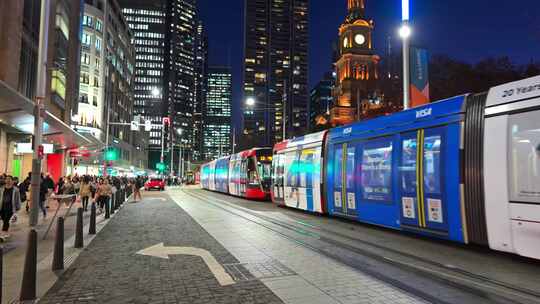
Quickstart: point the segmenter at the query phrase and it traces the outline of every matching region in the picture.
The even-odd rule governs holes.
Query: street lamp
[[[248,97],[246,100],[246,105],[250,107],[254,106],[256,102],[255,98],[253,97]]]
[[[403,106],[404,110],[410,109],[410,38],[412,31],[409,26],[410,14],[410,9],[409,0],[402,0],[402,25],[399,31],[399,34],[403,41]]]

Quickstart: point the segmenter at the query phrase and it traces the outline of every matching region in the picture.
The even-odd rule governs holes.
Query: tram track
[[[540,293],[524,288],[516,286],[467,271],[381,245],[317,226],[297,222],[293,220],[285,221],[264,215],[213,196],[182,190],[186,194],[213,205],[213,206],[257,224],[309,249],[331,258],[356,269],[432,303],[438,303],[445,304],[470,302],[463,298],[464,301],[457,302],[446,300],[439,295],[449,290],[436,290],[428,292],[418,286],[426,283],[426,278],[450,288],[461,296],[465,293],[482,300],[486,303],[514,303],[531,304],[540,303]],[[392,267],[402,271],[416,276],[419,284],[403,283],[404,277],[388,268]],[[325,245],[313,244],[297,236],[299,235],[316,240]],[[295,234],[291,235],[260,221],[268,223]],[[482,303],[477,300],[470,303]],[[360,259],[354,255],[364,257]]]

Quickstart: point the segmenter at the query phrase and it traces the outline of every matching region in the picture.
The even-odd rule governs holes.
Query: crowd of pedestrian
[[[39,209],[44,220],[47,216],[47,209],[50,209],[49,203],[55,201],[59,204],[63,203],[67,205],[80,201],[84,211],[88,211],[88,207],[90,203],[96,203],[98,207],[98,212],[103,213],[106,204],[108,204],[116,191],[130,187],[134,195],[134,200],[142,199],[140,190],[143,186],[146,179],[143,177],[132,178],[122,177],[101,177],[88,175],[78,176],[79,175],[60,177],[56,183],[49,174],[42,174],[39,189]],[[2,222],[2,230],[0,233],[0,237],[4,238],[9,236],[10,223],[17,222],[17,214],[23,205],[25,205],[26,212],[29,213],[32,205],[32,200],[31,173],[20,183],[18,178],[6,174],[0,175],[0,215]]]

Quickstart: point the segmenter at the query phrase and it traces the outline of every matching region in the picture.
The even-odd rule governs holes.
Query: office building
[[[208,85],[206,103],[203,114],[204,118],[203,138],[204,146],[203,144],[204,160],[211,160],[231,154],[232,150],[231,120],[232,112],[232,76],[230,67],[223,67],[211,66],[208,70]]]
[[[300,135],[306,131],[308,123],[307,107],[308,101],[308,22],[309,0],[285,0],[283,1],[245,1],[245,32],[243,108],[243,130],[245,147],[262,146],[271,146],[275,143],[283,140],[283,127],[287,138]],[[284,117],[286,126],[283,126]]]
[[[132,167],[142,169],[147,167],[147,158],[141,153],[143,149],[140,145],[145,143],[146,137],[140,132],[133,133],[129,126],[117,124],[129,124],[134,118],[133,108],[134,98],[133,94],[134,80],[135,50],[132,44],[133,36],[116,0],[85,0],[83,9],[80,59],[81,68],[80,75],[80,94],[77,112],[73,112],[72,123],[77,131],[94,139],[99,145],[116,149],[118,157],[110,167],[108,174],[114,174],[116,171]],[[94,157],[81,158],[77,161],[79,165],[72,171],[81,174],[101,174],[104,167],[102,154],[94,154]],[[138,139],[135,143],[134,134]],[[76,155],[82,153],[72,153]]]
[[[314,132],[329,128],[328,120],[331,108],[333,107],[333,91],[335,84],[334,72],[329,72],[324,75],[322,80],[318,82],[316,86],[311,90],[310,95],[309,113],[310,121],[309,128],[310,132]]]
[[[21,177],[26,175],[31,170],[32,158],[31,149],[18,149],[15,147],[30,146],[34,120],[34,103],[36,99],[38,55],[39,49],[40,21],[41,2],[30,0],[2,0],[0,6],[0,171]],[[48,66],[46,73],[44,104],[47,111],[43,116],[46,124],[43,135],[43,143],[50,146],[42,163],[44,172],[49,172],[55,179],[65,174],[68,161],[67,152],[69,148],[92,144],[89,140],[70,128],[71,115],[78,105],[79,57],[80,40],[79,35],[81,10],[80,1],[57,0],[50,3],[49,12],[47,60]]]
[[[195,79],[195,102],[194,125],[194,140],[193,159],[197,161],[204,160],[203,153],[204,142],[203,129],[204,120],[203,111],[206,105],[208,68],[208,38],[202,21],[199,21],[197,27],[196,44]]]
[[[150,133],[149,146],[149,167],[153,169],[158,162],[163,161],[168,164],[173,153],[173,146],[182,141],[188,150],[188,159],[193,158],[194,140],[195,82],[195,57],[196,13],[195,0],[158,0],[154,1],[136,0],[123,0],[119,1],[131,29],[134,33],[134,43],[136,50],[135,105],[136,113],[153,122],[154,128]],[[165,116],[172,123],[162,128]],[[175,131],[183,129],[181,136]],[[163,149],[165,158],[161,158]]]

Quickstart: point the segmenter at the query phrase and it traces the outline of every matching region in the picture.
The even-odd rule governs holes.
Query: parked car
[[[146,191],[149,191],[153,189],[157,189],[161,191],[164,191],[165,189],[165,183],[164,179],[158,178],[153,178],[151,179],[145,183],[145,187],[144,185]]]

